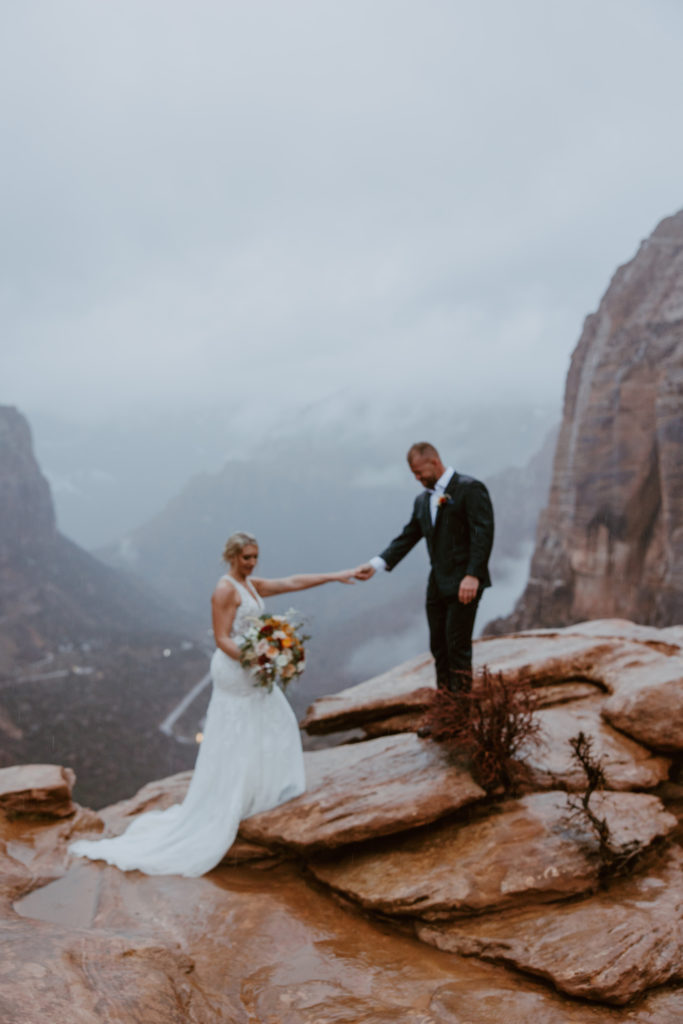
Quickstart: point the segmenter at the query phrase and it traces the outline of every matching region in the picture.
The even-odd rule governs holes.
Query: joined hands
[[[334,574],[334,578],[339,582],[346,584],[354,584],[358,581],[365,581],[371,578],[375,574],[375,570],[368,562],[354,569],[344,570],[338,573]]]

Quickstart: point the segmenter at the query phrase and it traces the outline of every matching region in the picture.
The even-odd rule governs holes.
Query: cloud
[[[221,401],[275,415],[341,393],[380,403],[429,403],[435,392],[450,392],[457,404],[515,396],[530,403],[538,393],[559,403],[568,361],[584,315],[594,308],[617,263],[626,261],[659,219],[679,207],[683,138],[677,130],[683,79],[679,60],[683,14],[676,4],[638,0],[552,5],[537,0],[466,2],[378,0],[264,2],[125,0],[107,6],[69,0],[14,6],[5,10],[0,79],[8,153],[0,196],[5,241],[0,302],[6,329],[2,400],[91,421],[145,408],[197,408]]]

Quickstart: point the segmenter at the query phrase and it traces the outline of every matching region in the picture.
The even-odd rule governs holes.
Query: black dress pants
[[[450,690],[455,693],[469,693],[472,682],[472,634],[481,591],[470,604],[461,603],[457,596],[445,597],[440,594],[431,578],[428,585],[426,607],[430,636],[430,648],[435,661],[437,687]]]

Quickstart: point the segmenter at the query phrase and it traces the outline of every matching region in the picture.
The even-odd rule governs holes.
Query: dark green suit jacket
[[[424,491],[416,498],[411,518],[402,531],[381,554],[389,571],[424,537],[427,543],[432,569],[433,582],[444,597],[453,597],[457,595],[460,583],[464,576],[471,575],[479,579],[482,589],[491,585],[488,569],[488,561],[493,543],[494,525],[493,510],[487,488],[478,480],[455,472],[446,488],[433,526],[430,511],[430,491]]]

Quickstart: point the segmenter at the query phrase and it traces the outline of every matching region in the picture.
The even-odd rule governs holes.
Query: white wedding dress
[[[300,734],[296,718],[282,691],[276,685],[271,692],[254,684],[250,675],[241,665],[218,648],[210,661],[213,690],[207,713],[204,734],[189,788],[183,802],[162,811],[142,813],[119,837],[96,840],[80,840],[70,845],[70,852],[96,860],[104,860],[124,870],[139,870],[148,874],[200,876],[218,864],[234,842],[241,819],[272,808],[302,793],[306,787]],[[227,576],[242,598],[230,633],[237,639],[252,619],[263,611],[263,601],[253,590]]]

